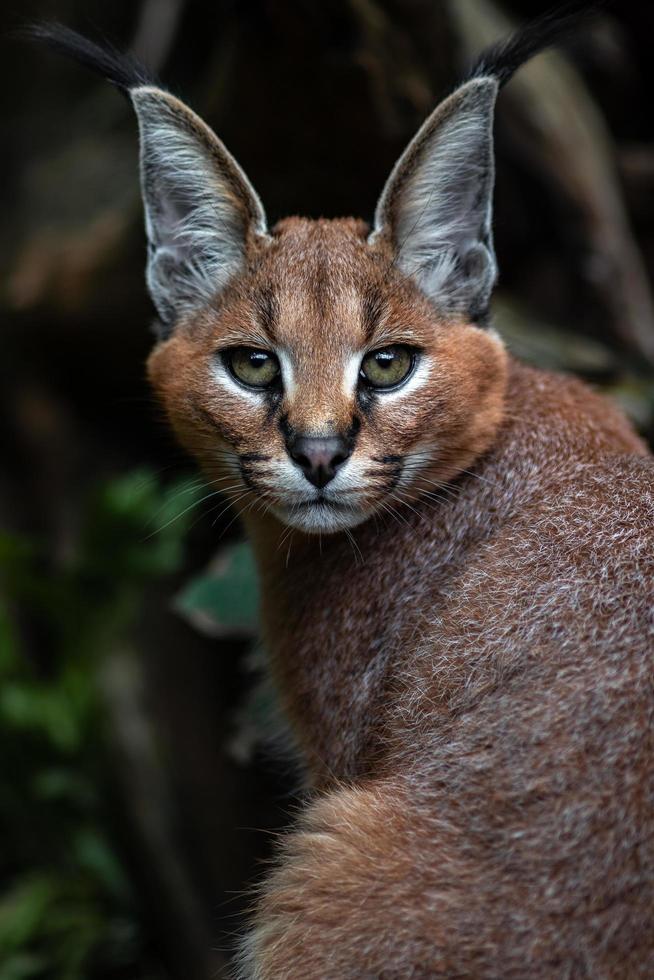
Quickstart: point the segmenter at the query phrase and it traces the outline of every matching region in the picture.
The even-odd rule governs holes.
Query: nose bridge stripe
[[[344,399],[333,399],[333,391],[331,397],[304,399],[300,396],[295,398],[288,408],[288,419],[291,426],[297,431],[308,436],[319,437],[329,437],[345,430],[350,426],[353,413],[354,405]]]
[[[299,432],[319,436],[326,436],[345,429],[350,423],[354,407],[354,390],[344,391],[344,365],[341,357],[334,352],[332,364],[322,364],[322,370],[315,371],[315,364],[309,365],[304,359],[294,365],[294,381],[292,390],[286,391],[287,409],[290,424]]]

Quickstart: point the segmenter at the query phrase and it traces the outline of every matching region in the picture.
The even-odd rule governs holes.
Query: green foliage
[[[214,636],[229,635],[253,636],[256,629],[259,594],[254,557],[248,542],[241,542],[221,551],[205,573],[192,579],[178,596],[175,603],[176,609],[197,628]]]
[[[69,980],[104,976],[135,966],[143,939],[139,929],[136,899],[114,838],[112,792],[108,779],[103,738],[103,704],[96,678],[104,657],[127,639],[147,583],[178,568],[183,557],[183,542],[199,492],[186,482],[163,488],[149,472],[137,472],[101,486],[89,501],[74,556],[54,569],[39,544],[0,532],[0,769],[0,980],[54,979]]]

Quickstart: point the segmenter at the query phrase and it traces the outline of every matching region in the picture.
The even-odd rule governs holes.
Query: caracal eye
[[[364,382],[375,389],[389,389],[397,386],[407,379],[413,368],[416,358],[415,352],[409,347],[404,345],[394,345],[370,352],[364,358],[361,365],[360,374]]]
[[[278,359],[272,352],[248,347],[237,347],[222,351],[222,359],[234,377],[240,382],[248,387],[260,389],[269,387],[276,382],[280,374],[280,367]]]

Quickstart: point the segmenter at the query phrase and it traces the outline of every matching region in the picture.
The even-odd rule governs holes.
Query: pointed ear
[[[397,162],[378,202],[371,242],[382,236],[389,240],[394,250],[396,264],[405,274],[410,275],[443,312],[463,314],[473,320],[482,321],[487,317],[490,296],[498,274],[492,240],[492,197],[494,182],[494,163],[492,125],[498,82],[489,76],[468,81],[441,103],[423,125]]]
[[[266,236],[266,218],[260,201],[241,168],[208,126],[183,103],[165,91],[149,84],[131,88],[129,93],[138,117],[140,136],[141,183],[148,243],[147,281],[150,292],[167,334],[180,317],[210,302],[242,267],[247,243],[255,236]]]

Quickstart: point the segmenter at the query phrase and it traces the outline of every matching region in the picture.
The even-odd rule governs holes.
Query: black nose
[[[306,478],[316,487],[322,488],[333,479],[341,465],[351,456],[351,449],[345,439],[338,437],[313,437],[299,436],[291,440],[288,445],[288,450],[291,457],[301,468]]]

